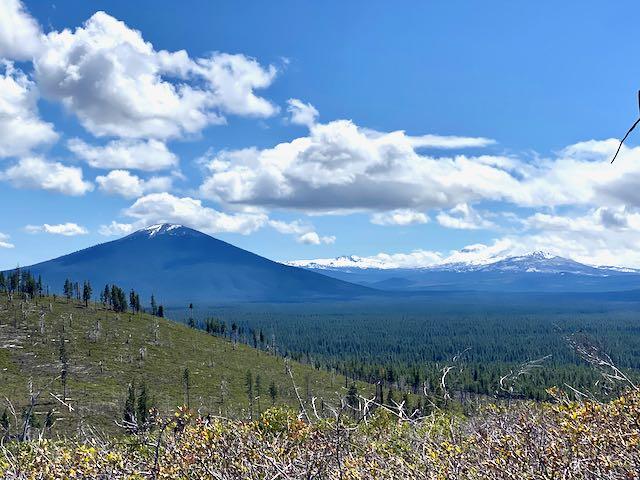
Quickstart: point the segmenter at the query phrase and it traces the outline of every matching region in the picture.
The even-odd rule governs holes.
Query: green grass
[[[245,380],[247,371],[261,378],[262,390],[259,401],[261,410],[272,404],[267,390],[272,381],[276,384],[278,391],[277,403],[297,405],[293,384],[286,371],[284,360],[266,352],[228,341],[168,320],[144,314],[115,313],[93,303],[87,308],[77,302],[68,302],[64,299],[43,298],[28,304],[24,316],[22,300],[9,302],[6,295],[0,295],[0,405],[0,416],[4,406],[11,402],[19,414],[28,403],[30,383],[34,391],[42,391],[37,411],[41,416],[51,407],[56,407],[56,431],[69,434],[86,424],[109,432],[115,429],[115,421],[121,418],[128,385],[132,381],[139,385],[144,381],[154,406],[166,415],[185,402],[183,372],[188,367],[191,380],[190,407],[201,412],[240,418],[248,416],[249,403],[246,392]],[[318,403],[336,404],[346,391],[344,377],[291,362],[293,376],[303,399],[317,397]],[[62,396],[60,353],[60,342],[63,335],[69,359],[68,397],[74,410],[69,413],[50,394]],[[359,383],[361,392],[371,392],[372,386]],[[40,312],[44,312],[44,334],[40,330]],[[226,383],[227,397],[222,399],[222,383]],[[157,323],[157,342],[154,337]]]

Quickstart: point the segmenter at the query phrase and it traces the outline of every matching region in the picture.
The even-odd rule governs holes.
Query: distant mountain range
[[[543,292],[548,291],[600,291],[631,290],[640,288],[640,271],[628,268],[593,266],[587,265],[565,258],[538,251],[526,255],[472,262],[444,263],[427,267],[405,268],[389,268],[374,259],[352,256],[344,256],[333,259],[305,260],[289,262],[290,265],[301,267],[343,280],[379,289],[400,291],[441,290],[529,291]]]
[[[230,303],[255,302],[295,302],[350,299],[389,295],[394,296],[432,291],[539,292],[602,292],[640,290],[640,272],[632,269],[590,266],[542,252],[536,252],[522,256],[503,258],[488,262],[448,263],[426,268],[387,268],[368,259],[354,256],[331,259],[292,262],[288,265],[272,261],[187,227],[173,224],[162,224],[148,227],[122,238],[28,267],[34,274],[40,275],[53,292],[60,293],[66,277],[78,282],[91,281],[96,295],[107,284],[116,284],[127,290],[133,288],[148,300],[152,294],[168,308],[193,303],[203,306]]]
[[[191,303],[211,305],[218,303],[299,301],[313,299],[336,299],[351,298],[371,293],[370,289],[303,269],[274,262],[192,229],[179,225],[163,224],[151,226],[120,239],[92,247],[26,268],[38,275],[56,292],[61,292],[66,277],[79,282],[90,281],[96,295],[105,285],[114,283],[127,290],[132,288],[139,292],[147,302],[152,293],[166,306],[176,306]]]

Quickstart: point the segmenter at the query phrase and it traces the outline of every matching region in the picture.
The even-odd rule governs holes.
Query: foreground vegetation
[[[310,423],[303,414],[281,408],[269,409],[256,421],[236,421],[213,417],[197,417],[184,408],[167,421],[156,417],[153,430],[124,439],[103,440],[94,436],[84,441],[61,441],[39,440],[5,446],[0,457],[0,476],[7,479],[60,478],[265,479],[333,478],[354,479],[503,479],[632,479],[640,470],[640,395],[636,391],[605,404],[592,401],[569,402],[554,391],[556,403],[522,402],[508,406],[485,405],[471,419],[440,411],[419,419],[408,419],[396,409],[374,408],[361,397],[358,404],[344,404],[328,419],[315,418]]]

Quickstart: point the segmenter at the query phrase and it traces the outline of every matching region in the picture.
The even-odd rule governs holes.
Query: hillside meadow
[[[115,312],[91,301],[88,306],[75,299],[46,297],[28,301],[0,294],[0,415],[17,416],[16,424],[22,423],[20,418],[34,396],[38,395],[35,415],[40,423],[53,411],[54,433],[74,434],[86,426],[109,433],[120,429],[114,423],[122,418],[124,405],[132,383],[138,396],[144,384],[149,405],[168,415],[188,400],[190,409],[205,414],[220,414],[232,417],[250,418],[273,404],[295,405],[299,403],[294,388],[294,379],[304,403],[316,397],[318,404],[339,402],[349,384],[343,376],[285,360],[268,352],[268,343],[260,350],[161,318],[143,313]],[[358,389],[369,393],[374,388],[358,381]],[[248,395],[248,376],[251,377],[251,396]],[[61,376],[65,370],[66,394]],[[185,376],[188,369],[188,393]]]

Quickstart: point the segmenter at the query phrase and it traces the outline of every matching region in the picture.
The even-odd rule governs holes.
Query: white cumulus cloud
[[[487,229],[494,228],[495,224],[484,217],[469,205],[464,203],[458,205],[446,212],[439,213],[436,218],[439,224],[447,228],[472,230],[477,229]]]
[[[210,161],[210,174],[200,187],[201,196],[230,204],[288,208],[319,212],[366,210],[424,209],[436,207],[453,207],[462,200],[489,198],[500,199],[506,192],[518,190],[519,181],[508,172],[491,165],[482,159],[459,156],[452,158],[436,158],[420,156],[415,149],[416,143],[425,144],[424,137],[411,137],[401,131],[382,133],[361,128],[349,121],[340,120],[311,126],[310,135],[263,150],[253,148],[221,152]],[[471,144],[476,139],[468,139]]]
[[[171,177],[153,177],[147,180],[144,180],[137,176],[125,170],[113,170],[105,176],[100,176],[96,177],[96,182],[100,190],[111,195],[118,195],[127,198],[137,198],[145,193],[166,191],[171,189],[172,181]]]
[[[90,145],[79,139],[75,138],[68,141],[68,147],[74,154],[94,168],[107,169],[132,169],[146,171],[158,171],[173,168],[178,165],[178,157],[168,149],[165,143],[153,139],[145,141],[137,140],[114,140],[103,146]]]
[[[9,240],[9,235],[0,232],[0,248],[14,248],[14,244],[10,243]]]
[[[38,157],[24,157],[0,174],[0,180],[10,181],[16,187],[20,188],[41,189],[61,193],[66,195],[77,196],[83,195],[93,189],[92,183],[84,180],[82,170],[77,167],[72,167],[66,166],[58,162],[50,162]]]
[[[384,226],[389,226],[393,225],[404,226],[416,224],[426,224],[429,220],[427,215],[423,213],[408,209],[399,209],[386,212],[380,212],[374,213],[371,217],[371,223]]]
[[[68,222],[63,224],[55,224],[51,225],[46,223],[42,225],[27,225],[24,229],[29,233],[45,233],[66,236],[71,236],[84,235],[89,233],[86,228],[75,223]]]
[[[298,220],[291,222],[287,222],[271,219],[268,223],[270,226],[280,233],[290,235],[295,235],[298,243],[310,245],[331,244],[335,243],[336,237],[334,236],[321,236],[317,233],[312,225]]]
[[[38,91],[34,83],[28,79],[26,75],[9,62],[0,63],[0,79],[0,157],[6,157],[24,155],[37,146],[54,142],[58,136],[54,129],[52,124],[43,121],[39,118],[37,108]],[[3,21],[0,6],[0,37],[2,34],[1,25]]]
[[[36,79],[44,95],[49,99],[61,101],[68,110],[76,114],[83,126],[96,136],[113,136],[129,138],[150,138],[163,139],[196,134],[208,125],[224,123],[226,114],[267,117],[275,113],[278,109],[267,100],[256,95],[254,90],[269,87],[276,74],[275,66],[263,67],[255,60],[240,54],[215,53],[205,58],[192,58],[183,50],[173,52],[155,50],[152,44],[144,39],[141,33],[100,10],[75,30],[52,31],[45,36],[40,47],[34,56]]]
[[[290,115],[290,119],[291,123],[311,127],[316,123],[319,112],[314,106],[309,103],[305,103],[298,99],[292,98],[287,101],[288,106],[287,110]]]
[[[210,234],[226,232],[245,234],[252,233],[265,225],[269,219],[265,213],[244,213],[228,214],[203,205],[201,200],[188,197],[177,197],[168,193],[152,193],[137,199],[124,213],[128,216],[137,220],[138,225],[144,226],[161,223],[174,223],[186,225]]]
[[[3,0],[0,3],[0,58],[5,58],[19,60],[29,60],[41,50],[42,34],[39,26],[26,10],[23,4],[18,0]]]
[[[105,236],[120,236],[127,235],[135,231],[135,227],[133,224],[123,223],[119,223],[113,220],[110,224],[106,225],[100,225],[98,232],[99,234]]]
[[[335,243],[336,237],[334,236],[319,236],[317,232],[311,231],[312,232],[307,232],[299,236],[297,239],[298,242],[309,245],[331,244]]]

